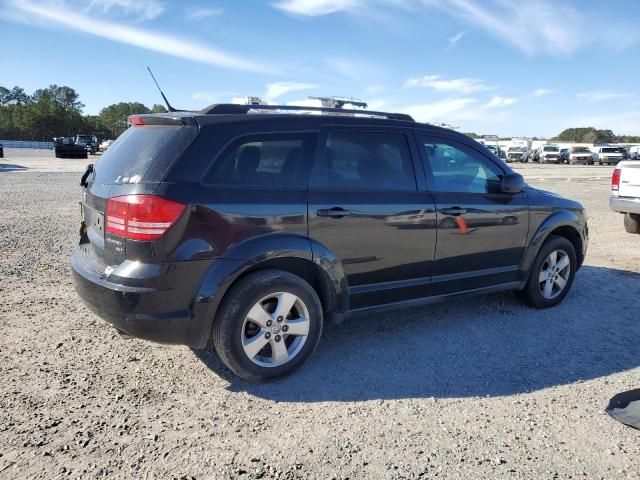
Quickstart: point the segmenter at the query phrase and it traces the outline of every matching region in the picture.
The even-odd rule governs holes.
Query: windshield
[[[620,153],[620,151],[618,148],[612,147],[606,147],[608,148],[603,148],[602,151],[604,153]]]
[[[513,147],[509,149],[509,151],[514,152],[523,152],[525,151],[525,147]]]
[[[590,153],[590,151],[588,148],[584,147],[576,147],[571,151],[574,153]]]
[[[544,148],[543,146],[543,151],[548,152],[558,152],[559,150],[560,149],[556,146],[545,146]]]

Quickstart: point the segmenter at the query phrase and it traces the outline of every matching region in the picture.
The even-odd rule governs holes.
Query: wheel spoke
[[[571,264],[568,256],[567,255],[563,255],[559,261],[558,260],[557,267],[558,267],[560,271],[562,271]]]
[[[267,328],[266,322],[271,319],[269,314],[260,303],[256,303],[252,308],[247,315],[247,318],[251,321],[257,324],[263,328]]]
[[[548,278],[548,271],[546,270],[541,270],[539,276],[539,283],[546,282]]]
[[[253,337],[250,338],[243,341],[243,347],[245,352],[250,359],[253,359],[262,349],[269,341],[265,336],[265,332],[261,329],[259,333]]]
[[[274,312],[273,317],[276,318],[281,317],[286,318],[298,298],[294,294],[286,293],[282,293],[277,297],[278,303]]]
[[[549,256],[548,258],[549,266],[552,267],[556,266],[557,262],[557,251],[553,251]]]
[[[559,288],[561,290],[564,288],[567,282],[566,279],[561,276],[558,276],[554,281],[555,283]]]
[[[286,324],[288,327],[286,334],[290,335],[303,336],[308,335],[309,331],[309,323],[310,323],[308,319],[304,317],[299,318],[294,320],[288,320]]]
[[[548,280],[545,284],[543,292],[543,295],[547,298],[551,298],[553,289],[553,282],[549,281]]]
[[[277,342],[274,340],[271,341],[272,355],[272,362],[276,365],[280,365],[286,363],[289,359],[289,355],[286,344],[285,344],[284,340]]]

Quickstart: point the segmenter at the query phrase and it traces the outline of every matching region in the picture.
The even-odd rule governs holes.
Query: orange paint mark
[[[457,224],[459,229],[462,234],[467,234],[468,230],[467,224],[462,216],[458,216],[455,218],[456,224]]]

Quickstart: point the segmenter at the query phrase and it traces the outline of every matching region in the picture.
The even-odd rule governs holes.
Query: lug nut
[[[271,337],[271,333],[270,332],[266,332],[265,334],[265,338],[268,339]]]
[[[282,331],[285,332],[287,332],[289,328],[288,325],[283,325],[282,327]]]
[[[283,321],[283,317],[281,316],[280,315],[277,319],[278,322],[282,322]]]
[[[275,341],[278,342],[282,339],[281,338],[280,335],[276,335],[275,337]]]
[[[268,327],[271,327],[272,323],[271,319],[270,321],[269,319],[266,323],[267,328]]]

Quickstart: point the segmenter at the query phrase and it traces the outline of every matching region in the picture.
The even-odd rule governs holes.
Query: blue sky
[[[640,2],[633,0],[603,2],[594,0],[281,0],[261,1],[241,0],[181,1],[161,0],[0,0],[1,86],[21,85],[29,92],[49,84],[69,85],[79,92],[88,114],[117,101],[140,101],[149,105],[162,102],[144,67],[150,65],[174,107],[194,109],[248,95],[258,95],[278,103],[302,103],[311,95],[353,96],[368,101],[371,109],[408,112],[421,121],[450,123],[481,134],[549,136],[574,125],[613,129],[617,134],[640,134]]]

